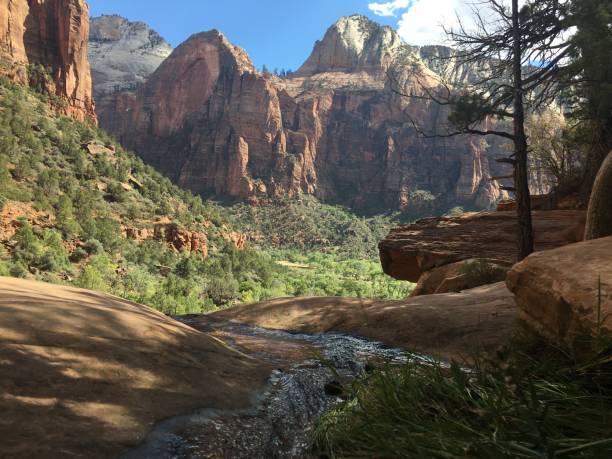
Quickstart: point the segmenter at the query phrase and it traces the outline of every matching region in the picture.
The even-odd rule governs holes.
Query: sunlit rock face
[[[112,102],[101,107],[99,113],[102,125],[152,165],[160,169],[180,185],[207,196],[252,200],[283,195],[311,194],[327,201],[366,211],[398,209],[408,213],[423,214],[454,206],[487,208],[503,196],[499,184],[489,178],[507,173],[493,159],[504,154],[499,142],[468,136],[428,139],[415,132],[413,120],[433,132],[445,118],[444,110],[431,102],[398,94],[422,94],[424,87],[435,89],[441,79],[430,52],[406,45],[392,28],[380,26],[361,15],[341,18],[315,46],[312,54],[298,71],[284,79],[257,72],[244,50],[234,46],[218,31],[196,34],[176,49],[142,85],[114,96]],[[472,71],[467,70],[456,79],[465,80]]]
[[[112,113],[112,108],[107,110],[107,105],[113,106],[115,95],[120,92],[134,89],[145,81],[172,52],[172,47],[158,33],[142,22],[131,22],[120,16],[113,15],[96,17],[91,19],[89,53],[89,60],[92,66],[93,80],[93,89],[98,111],[102,116]]]
[[[0,7],[0,57],[5,63],[0,73],[6,74],[20,83],[30,83],[58,97],[62,102],[55,107],[63,113],[78,119],[95,118],[92,91],[92,81],[87,54],[89,27],[89,10],[85,0],[5,0]],[[32,72],[34,64],[50,71],[50,79]]]

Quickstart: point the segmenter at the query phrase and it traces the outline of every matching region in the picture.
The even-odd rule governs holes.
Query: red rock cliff
[[[45,83],[46,90],[55,94],[64,102],[59,109],[65,114],[80,119],[90,118],[95,119],[91,74],[87,54],[89,27],[89,19],[88,6],[85,0],[3,0],[0,6],[0,58],[12,64],[13,77],[24,83],[29,82],[27,67],[33,64],[40,64],[51,71],[52,81]]]
[[[455,205],[488,207],[502,195],[499,184],[489,179],[493,175],[502,175],[492,159],[503,152],[478,138],[423,139],[414,130],[409,118],[416,118],[427,127],[434,127],[443,116],[439,108],[425,101],[399,97],[389,86],[386,72],[393,71],[403,90],[419,90],[421,84],[435,85],[436,77],[420,57],[418,50],[405,45],[391,28],[381,27],[360,15],[342,19],[331,28],[302,68],[287,80],[257,73],[244,50],[233,46],[217,31],[195,35],[177,49],[138,90],[119,94],[112,106],[99,113],[101,124],[150,163],[169,175],[178,184],[198,193],[220,197],[252,198],[305,193],[360,209],[397,209],[417,213]]]

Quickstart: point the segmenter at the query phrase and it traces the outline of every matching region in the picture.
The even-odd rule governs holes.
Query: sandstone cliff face
[[[421,57],[419,49],[407,46],[390,27],[381,27],[361,16],[351,16],[336,23],[316,45],[311,57],[290,79],[258,74],[243,50],[233,46],[216,31],[195,35],[175,50],[140,88],[119,94],[100,114],[101,124],[150,163],[163,171],[179,184],[203,195],[249,199],[282,195],[312,194],[322,199],[362,210],[400,209],[412,213],[423,213],[454,205],[488,207],[502,196],[498,183],[490,180],[490,176],[504,174],[492,160],[501,150],[477,138],[424,139],[417,134],[410,123],[411,117],[427,127],[434,127],[444,115],[438,107],[422,100],[402,98],[392,91],[386,73],[392,73],[403,91],[420,91],[422,84],[434,86],[439,78]]]
[[[143,83],[172,52],[172,47],[156,32],[147,25],[141,22],[131,22],[119,16],[102,16],[92,18],[90,32],[89,53],[89,60],[92,66],[94,95],[98,109],[102,113],[106,112],[104,106],[112,98],[114,93],[128,89],[134,89],[136,85]]]
[[[87,49],[89,30],[88,6],[85,0],[5,0],[0,8],[0,58],[11,65],[11,76],[23,83],[32,82],[27,70],[28,65],[39,64],[51,70],[51,81],[44,82],[45,89],[59,97],[63,102],[58,108],[62,113],[81,119],[90,118],[95,119],[91,74],[87,56]]]

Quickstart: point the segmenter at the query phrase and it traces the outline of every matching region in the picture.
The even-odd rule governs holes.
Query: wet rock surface
[[[405,352],[363,339],[337,334],[296,334],[228,323],[216,323],[210,326],[227,345],[254,357],[276,364],[279,368],[273,371],[265,388],[256,396],[250,409],[243,411],[224,411],[204,410],[188,415],[167,420],[157,425],[141,446],[124,454],[123,459],[156,458],[291,458],[307,456],[312,428],[317,418],[342,400],[343,386],[380,362],[402,362],[412,357]],[[201,329],[207,327],[198,319],[184,318],[183,322]]]

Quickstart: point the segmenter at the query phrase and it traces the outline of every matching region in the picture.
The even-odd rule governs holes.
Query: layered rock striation
[[[380,256],[384,272],[399,280],[417,282],[425,274],[437,268],[465,260],[474,259],[485,259],[501,265],[513,265],[517,260],[516,212],[480,212],[448,217],[426,218],[415,223],[394,228],[390,233],[379,245]],[[541,251],[549,250],[581,241],[584,235],[585,219],[585,212],[580,210],[533,211],[533,220],[536,250]]]
[[[85,0],[6,0],[0,8],[0,58],[4,63],[2,73],[7,74],[22,83],[30,83],[58,97],[57,108],[63,113],[79,119],[95,119],[91,73],[87,55],[89,28],[89,17],[88,6]],[[44,71],[33,71],[37,64]]]
[[[422,57],[420,49],[405,45],[393,29],[380,26],[361,16],[351,16],[339,20],[316,45],[311,56],[296,73],[285,79],[257,72],[246,53],[216,31],[196,34],[176,49],[144,83],[134,90],[123,91],[99,111],[100,123],[145,160],[165,173],[178,184],[204,196],[254,200],[282,195],[311,194],[329,202],[338,203],[360,210],[400,209],[404,212],[417,214],[457,205],[481,208],[489,207],[503,195],[498,183],[490,177],[507,173],[493,160],[504,153],[494,142],[488,143],[478,137],[424,138],[415,131],[412,120],[432,130],[445,118],[441,107],[424,100],[401,97],[394,89],[415,93],[426,87],[435,88],[441,78]]]

